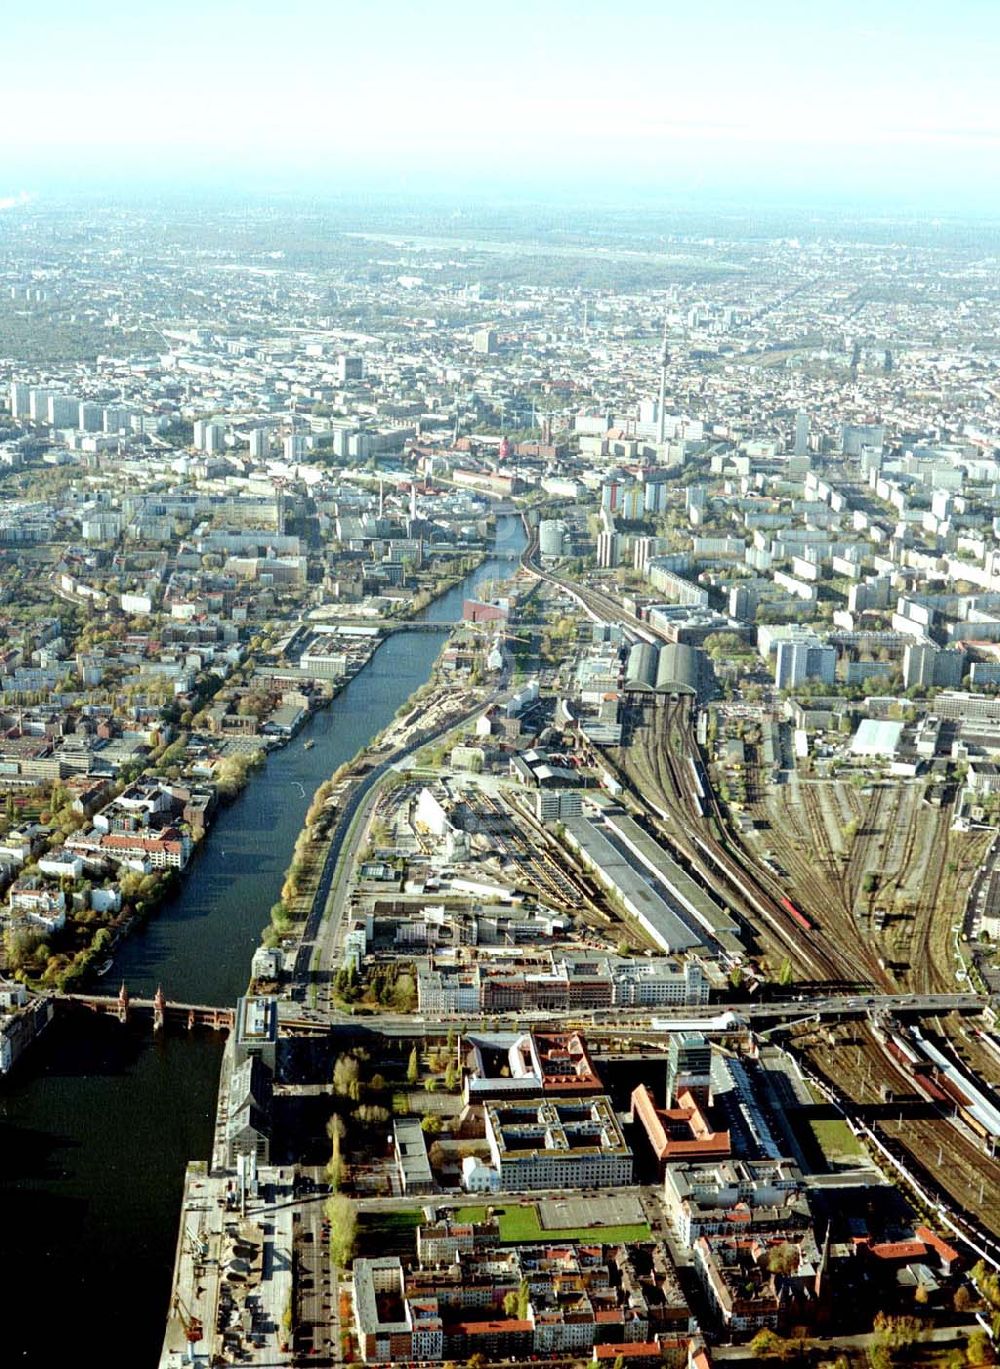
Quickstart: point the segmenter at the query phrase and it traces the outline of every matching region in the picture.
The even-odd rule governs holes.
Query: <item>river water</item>
[[[209,1156],[223,1040],[209,1032],[174,1033],[155,1040],[149,1028],[75,1013],[52,1027],[11,1081],[0,1087],[0,1191],[4,1220],[4,1363],[43,1366],[72,1363],[83,1354],[142,1369],[156,1364],[166,1315],[185,1162]],[[149,996],[159,983],[175,1001],[229,1005],[247,988],[250,958],[278,892],[314,788],[388,723],[413,690],[427,679],[447,629],[439,633],[399,633],[389,638],[339,696],[286,748],[273,754],[237,800],[221,812],[174,900],[119,948],[106,984],[114,992],[124,977],[133,996]],[[506,553],[521,551],[525,538],[517,517],[498,519],[495,555],[425,611],[421,618],[443,624],[460,619],[463,599],[516,569]]]

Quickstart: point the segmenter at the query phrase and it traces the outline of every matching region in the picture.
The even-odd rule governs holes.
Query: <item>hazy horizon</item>
[[[931,212],[990,213],[1000,209],[1000,121],[993,92],[1000,41],[1000,8],[983,0],[959,0],[944,17],[936,0],[846,0],[834,12],[818,13],[794,0],[765,0],[756,6],[721,0],[699,16],[674,2],[508,4],[490,13],[448,0],[422,7],[381,0],[364,8],[312,0],[289,0],[280,17],[258,0],[241,5],[181,0],[164,14],[116,0],[53,0],[43,38],[26,10],[8,16],[4,28],[10,60],[0,101],[3,126],[16,131],[0,160],[0,196],[145,193],[174,188],[202,193],[510,196],[617,203],[686,197],[832,208],[840,204]]]

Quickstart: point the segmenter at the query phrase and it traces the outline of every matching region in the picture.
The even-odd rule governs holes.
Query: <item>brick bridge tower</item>
[[[164,1029],[165,1025],[166,1001],[163,993],[162,986],[158,986],[156,993],[153,1000],[153,1025],[154,1031],[159,1031]]]
[[[123,980],[122,982],[118,998],[118,1017],[120,1022],[127,1023],[129,1014],[129,996],[126,984]]]

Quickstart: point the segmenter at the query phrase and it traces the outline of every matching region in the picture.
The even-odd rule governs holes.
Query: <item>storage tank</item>
[[[558,557],[563,556],[567,532],[567,525],[562,519],[548,519],[540,521],[539,528],[539,544],[541,556]]]

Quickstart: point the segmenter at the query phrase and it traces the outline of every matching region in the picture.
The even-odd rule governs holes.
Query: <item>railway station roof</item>
[[[692,647],[680,643],[668,643],[661,646],[656,677],[656,690],[662,692],[696,694],[698,690],[699,672],[698,656]]]
[[[662,885],[656,887],[646,873],[610,840],[611,833],[599,823],[583,817],[566,819],[564,828],[571,841],[581,852],[587,864],[596,870],[603,883],[614,890],[622,900],[630,914],[637,919],[661,948],[668,953],[692,949],[705,943],[707,935],[694,929],[694,921]]]
[[[727,933],[738,939],[739,926],[729,913],[722,907],[679,865],[671,858],[663,846],[632,818],[624,814],[609,813],[606,820],[608,826],[636,855],[643,865],[653,872],[687,911],[688,918],[694,918],[716,936],[720,933]]]

